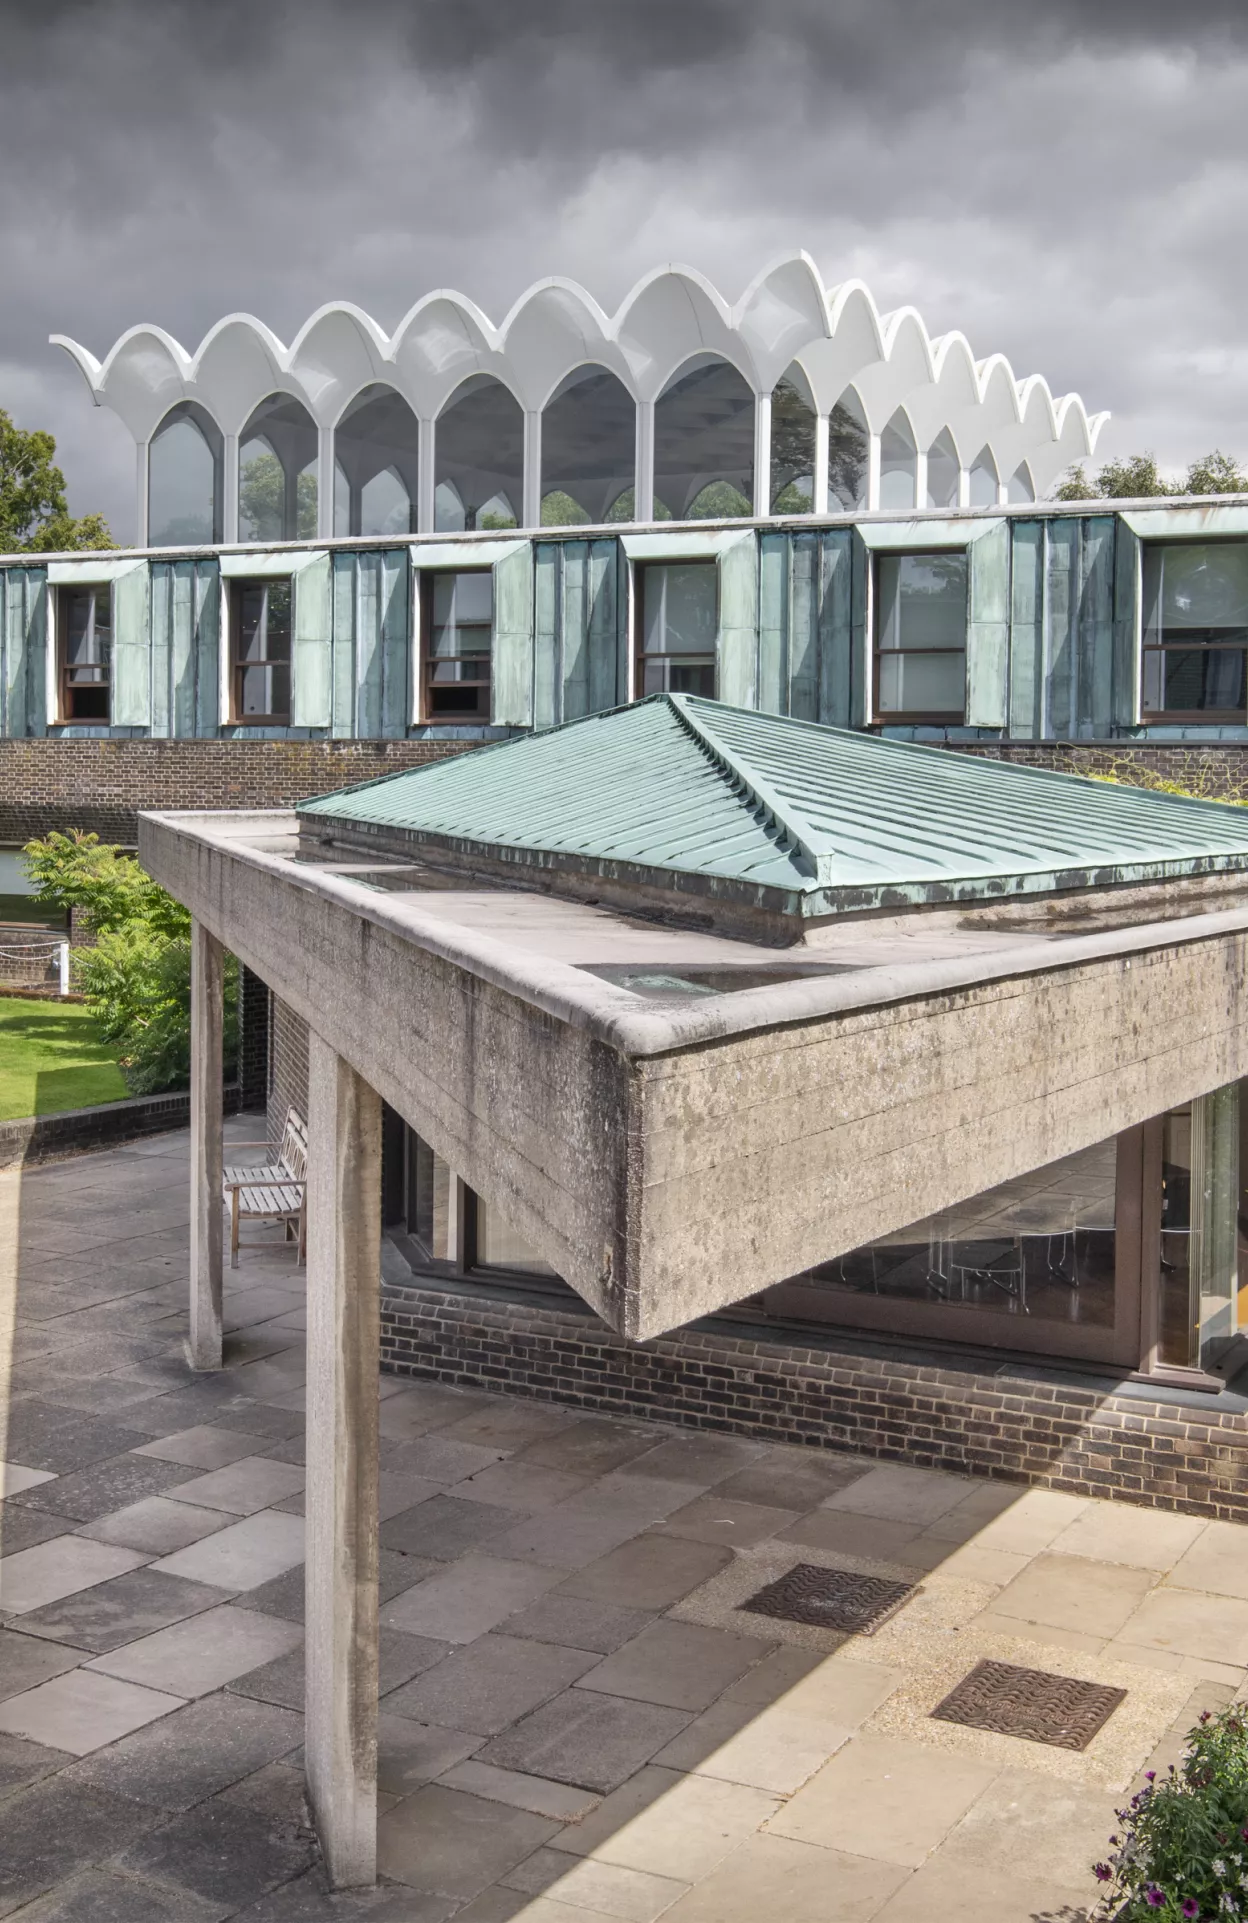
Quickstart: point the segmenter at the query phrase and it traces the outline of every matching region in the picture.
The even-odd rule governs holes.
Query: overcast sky
[[[1187,10],[1156,0],[1047,0],[1044,6],[964,0],[494,0],[196,0],[0,0],[0,408],[56,434],[75,512],[103,509],[121,540],[132,535],[133,444],[46,336],[66,331],[101,357],[126,325],[155,321],[191,348],[223,313],[250,309],[287,340],[319,303],[348,297],[391,328],[418,296],[441,284],[475,297],[496,320],[530,281],[554,272],[575,276],[610,310],[640,273],[665,260],[698,267],[731,299],[776,254],[806,247],[830,283],[861,275],[884,307],[913,302],[934,332],[961,327],[978,356],[994,352],[1113,413],[1100,453],[1150,448],[1176,469],[1214,445],[1248,459],[1248,251],[1242,242],[1248,186],[1248,8],[1215,0]]]

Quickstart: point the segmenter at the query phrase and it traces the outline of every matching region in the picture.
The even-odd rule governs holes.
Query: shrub
[[[1224,1923],[1224,1919],[1248,1917],[1248,1708],[1233,1705],[1216,1715],[1206,1712],[1191,1732],[1182,1765],[1158,1781],[1150,1771],[1146,1785],[1118,1815],[1124,1831],[1109,1840],[1114,1853],[1094,1871],[1108,1887],[1097,1915],[1124,1923]]]
[[[36,901],[65,910],[78,909],[96,941],[93,947],[73,951],[74,981],[84,994],[105,1040],[115,1047],[126,1084],[133,1094],[156,1093],[188,1085],[190,1058],[190,918],[188,912],[143,870],[137,860],[119,847],[101,843],[97,835],[74,831],[67,835],[54,832],[27,845],[22,854],[27,874],[37,885]],[[228,956],[225,973],[225,1049],[227,1064],[232,1064],[237,1054],[237,963]]]

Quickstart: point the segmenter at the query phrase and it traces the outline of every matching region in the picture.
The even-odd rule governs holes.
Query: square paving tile
[[[783,1702],[765,1706],[722,1700],[713,1704],[655,1758],[658,1765],[747,1785],[778,1795],[792,1796],[853,1734],[852,1728],[839,1725],[827,1718],[788,1709]]]
[[[907,1551],[922,1532],[919,1523],[888,1520],[864,1514],[819,1507],[778,1533],[776,1542],[818,1549],[832,1554],[905,1565]]]
[[[225,1911],[218,1905],[205,1904],[187,1894],[141,1882],[105,1869],[92,1869],[75,1876],[22,1912],[22,1923],[219,1923]]]
[[[1039,1556],[991,1600],[993,1615],[1015,1617],[1025,1621],[1096,1637],[1111,1637],[1120,1632],[1155,1582],[1153,1571],[1075,1557],[1046,1554]]]
[[[572,1688],[541,1707],[476,1752],[483,1762],[604,1792],[614,1790],[666,1745],[690,1720],[687,1712]]]
[[[437,1434],[426,1434],[421,1437],[401,1444],[391,1457],[392,1465],[423,1480],[446,1486],[462,1481],[488,1469],[500,1460],[500,1450]]]
[[[1248,1600],[1248,1543],[1243,1525],[1216,1521],[1208,1524],[1172,1568],[1170,1582],[1177,1587]]]
[[[548,1920],[563,1911],[581,1920],[606,1914],[629,1919],[631,1923],[654,1923],[686,1889],[685,1882],[601,1860],[573,1861],[548,1848],[522,1864],[504,1880],[513,1887],[530,1888],[530,1882],[548,1893],[549,1900],[538,1894],[538,1907]]]
[[[380,1873],[418,1889],[436,1891],[463,1899],[474,1896],[543,1844],[560,1827],[556,1822],[433,1784],[407,1798],[382,1817],[377,1830]]]
[[[308,1868],[316,1853],[311,1835],[297,1841],[275,1835],[270,1824],[229,1801],[214,1800],[178,1817],[137,1842],[120,1858],[120,1868],[236,1909]]]
[[[1007,1862],[969,1876],[965,1864],[945,1859],[943,1850],[908,1879],[874,1916],[871,1923],[1034,1923],[1035,1918],[1044,1923],[1084,1923],[1093,1900],[1087,1887],[1062,1888],[1047,1877],[1037,1882],[1022,1881]]]
[[[305,1697],[305,1657],[301,1641],[286,1654],[236,1677],[229,1686],[233,1692],[302,1711]],[[380,1638],[379,1663],[379,1696],[383,1697],[443,1660],[449,1652],[449,1644],[382,1628]]]
[[[507,1619],[507,1633],[512,1636],[562,1644],[606,1655],[632,1639],[653,1620],[653,1612],[619,1607],[561,1594],[544,1596],[534,1604]]]
[[[459,1731],[420,1723],[403,1716],[392,1714],[383,1706],[378,1718],[378,1787],[380,1792],[402,1797],[463,1761],[482,1746],[483,1738]]]
[[[731,1559],[731,1551],[719,1546],[649,1535],[625,1543],[568,1578],[561,1586],[560,1593],[627,1607],[661,1610],[676,1602],[724,1568]]]
[[[82,1648],[67,1649],[9,1629],[0,1629],[0,1700],[20,1694],[78,1664],[90,1652]]]
[[[199,1508],[157,1494],[80,1526],[78,1533],[93,1540],[113,1543],[144,1551],[153,1556],[167,1555],[228,1526],[232,1517],[215,1509]]]
[[[388,1697],[386,1708],[420,1721],[483,1735],[494,1735],[559,1693],[594,1666],[595,1657],[587,1652],[487,1633]]]
[[[1051,1554],[1089,1558],[1107,1564],[1123,1564],[1161,1572],[1173,1569],[1185,1552],[1194,1546],[1209,1526],[1203,1519],[1148,1509],[1125,1502],[1095,1502],[1063,1530],[1051,1543]]]
[[[72,1535],[64,1535],[0,1559],[0,1609],[17,1616],[123,1573],[149,1560],[143,1553],[118,1546],[94,1543]]]
[[[268,1460],[260,1454],[242,1458],[192,1479],[176,1482],[168,1492],[176,1499],[198,1507],[217,1509],[241,1516],[251,1515],[303,1490],[305,1473],[301,1467]]]
[[[158,1631],[94,1659],[87,1667],[151,1688],[159,1688],[187,1699],[201,1696],[293,1648],[303,1640],[301,1628],[280,1619],[226,1603],[203,1614]]]
[[[176,1466],[129,1454],[125,1454],[64,1475],[21,1494],[13,1500],[20,1506],[68,1517],[78,1523],[87,1523],[144,1497],[160,1493],[181,1474]]]
[[[78,1667],[0,1704],[0,1730],[79,1756],[108,1744],[182,1706],[179,1698]]]
[[[6,1914],[38,1897],[51,1884],[123,1848],[153,1823],[152,1813],[131,1801],[52,1778],[37,1783],[5,1801],[3,1847],[0,1851],[0,1912]],[[82,1915],[82,1923],[91,1923],[89,1910]],[[117,1923],[123,1923],[123,1913],[117,1913]]]
[[[299,1747],[302,1741],[302,1718],[286,1709],[225,1694],[213,1694],[178,1710],[73,1766],[73,1779],[170,1812],[189,1808]]]
[[[148,1565],[43,1606],[19,1619],[27,1633],[78,1646],[84,1651],[99,1654],[223,1604],[229,1597],[219,1589],[163,1574]]]
[[[842,1748],[769,1823],[770,1833],[910,1867],[920,1866],[998,1773],[996,1767],[963,1755],[890,1738],[860,1736]]]
[[[768,1834],[749,1838],[665,1913],[667,1923],[757,1923],[765,1917],[773,1923],[866,1923],[908,1878],[906,1870],[836,1850],[824,1849]]]
[[[798,1511],[735,1501],[713,1492],[677,1510],[656,1527],[655,1533],[676,1536],[699,1542],[721,1544],[733,1548],[750,1546],[773,1535],[798,1519]]]
[[[245,1601],[247,1609],[279,1616],[293,1622],[303,1623],[305,1617],[306,1573],[301,1562],[268,1582],[246,1592]],[[425,1577],[443,1569],[443,1565],[383,1549],[380,1553],[379,1580],[379,1601],[382,1605],[415,1585]]]
[[[214,1584],[220,1588],[242,1591],[264,1584],[304,1560],[304,1527],[302,1519],[266,1510],[232,1524],[216,1534],[164,1558],[156,1565],[164,1572]]]
[[[830,1509],[874,1516],[881,1519],[926,1525],[953,1508],[972,1492],[974,1485],[969,1479],[937,1471],[887,1464],[869,1469],[845,1487],[827,1496],[825,1506]]]
[[[746,1471],[767,1457],[767,1445],[736,1437],[690,1434],[674,1436],[631,1460],[624,1468],[625,1474],[699,1483],[711,1488],[736,1473]]]
[[[561,1580],[561,1571],[469,1553],[452,1566],[436,1565],[436,1572],[382,1606],[381,1621],[391,1627],[456,1643],[466,1643],[496,1627],[541,1596]]]
[[[575,1413],[549,1404],[515,1399],[502,1395],[491,1395],[480,1407],[450,1423],[443,1423],[438,1426],[448,1440],[472,1443],[494,1450],[513,1451],[571,1426],[578,1419]]]
[[[1248,1664],[1248,1601],[1221,1595],[1207,1595],[1165,1584],[1146,1596],[1122,1628],[1114,1647],[1129,1659],[1132,1646],[1172,1651],[1187,1657],[1237,1666]]]
[[[28,1467],[17,1463],[0,1462],[0,1498],[8,1498],[26,1490],[56,1479],[52,1472]]]
[[[520,1453],[521,1459],[576,1474],[597,1477],[652,1451],[655,1446],[655,1433],[650,1427],[632,1426],[606,1418],[590,1417],[577,1420],[554,1433],[528,1445]]]
[[[37,1780],[61,1769],[69,1760],[67,1753],[40,1745],[15,1736],[0,1733],[0,1792],[7,1797],[11,1792],[30,1785]]]
[[[419,1503],[382,1524],[380,1535],[382,1546],[441,1561],[453,1561],[466,1551],[509,1529],[515,1522],[514,1514],[506,1509],[440,1494]]]
[[[652,1766],[608,1797],[598,1809],[555,1841],[558,1849],[690,1883],[708,1874],[726,1855],[767,1823],[781,1807],[779,1798],[749,1786],[682,1774]]]
[[[611,1506],[603,1502],[600,1488],[590,1488],[580,1495],[517,1522],[513,1514],[509,1519],[513,1526],[493,1538],[488,1546],[493,1554],[571,1572],[591,1564],[645,1530],[655,1518],[631,1505]]]
[[[451,1494],[461,1499],[487,1503],[525,1515],[536,1515],[572,1498],[589,1488],[591,1479],[518,1459],[505,1459],[496,1462],[453,1487]]]
[[[670,1620],[654,1621],[635,1638],[583,1675],[584,1688],[693,1711],[703,1709],[774,1647],[771,1643],[752,1637]]]

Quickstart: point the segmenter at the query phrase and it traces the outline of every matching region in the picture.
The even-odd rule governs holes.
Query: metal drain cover
[[[1085,1749],[1126,1696],[1127,1691],[1041,1671],[988,1660],[981,1661],[930,1714],[936,1719],[1075,1751]]]
[[[738,1607],[746,1611],[796,1623],[861,1634],[871,1634],[918,1592],[918,1586],[839,1568],[799,1564]]]

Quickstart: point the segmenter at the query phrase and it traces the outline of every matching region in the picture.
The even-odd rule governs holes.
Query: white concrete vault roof
[[[65,335],[50,336],[79,365],[96,404],[112,407],[140,442],[148,439],[170,408],[182,399],[200,402],[225,433],[238,433],[258,403],[275,391],[295,395],[323,427],[332,427],[360,389],[376,381],[393,387],[421,418],[435,419],[465,378],[486,373],[502,381],[526,409],[540,410],[567,374],[590,363],[611,370],[636,401],[653,401],[688,361],[712,353],[734,363],[756,394],[769,394],[790,366],[798,365],[819,412],[827,414],[852,385],[874,433],[902,406],[913,422],[921,451],[947,429],[967,465],[986,444],[1004,477],[1027,458],[1038,486],[1093,449],[1106,414],[1090,414],[1078,395],[1054,396],[1042,375],[1018,377],[1001,354],[978,359],[959,331],[933,336],[912,306],[882,313],[866,285],[856,279],[827,287],[812,257],[802,252],[770,265],[733,305],[698,271],[675,264],[658,268],[638,281],[611,316],[582,287],[559,276],[537,281],[496,325],[476,304],[452,290],[436,290],[419,298],[391,335],[352,302],[331,302],[314,312],[288,345],[249,313],[230,314],[214,325],[193,352],[159,326],[141,323],[124,332],[102,358]]]
[[[139,819],[142,863],[330,1045],[619,1332],[650,1338],[1248,1073],[1248,894],[1239,876],[1158,884],[1107,897],[1112,910],[1054,924],[1033,908],[935,909],[843,922],[783,951],[550,895],[341,846],[300,844],[295,814],[146,814]],[[647,972],[693,980],[715,970],[713,993],[651,1000],[620,978]],[[730,991],[724,973],[736,967],[752,985]]]

